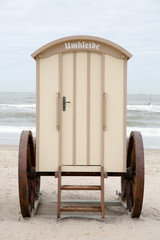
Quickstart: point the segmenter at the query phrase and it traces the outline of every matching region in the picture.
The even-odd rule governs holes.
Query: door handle
[[[107,93],[103,93],[103,130],[105,131],[107,126],[105,125],[107,125],[106,120],[106,115],[107,101]]]
[[[60,93],[58,93],[60,92],[56,93],[56,97],[57,107],[57,112],[56,125],[57,130],[59,130],[60,126]]]
[[[66,104],[68,103],[72,103],[70,101],[66,101],[66,97],[64,95],[63,97],[63,111],[66,111]]]

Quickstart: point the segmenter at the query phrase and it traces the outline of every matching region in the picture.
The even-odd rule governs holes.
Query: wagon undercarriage
[[[36,154],[36,139],[32,137],[31,131],[23,131],[20,138],[19,155],[19,197],[20,203],[21,213],[23,217],[30,217],[34,213],[37,206],[38,199],[40,195],[40,178],[43,176],[54,176],[61,181],[61,176],[101,176],[101,186],[69,185],[61,186],[60,181],[57,190],[58,194],[57,207],[57,217],[59,218],[62,211],[76,212],[80,211],[85,212],[87,211],[92,212],[101,212],[103,219],[105,216],[105,205],[119,205],[120,203],[115,203],[113,202],[109,204],[104,198],[104,187],[103,183],[105,178],[113,176],[121,177],[121,192],[119,195],[124,204],[125,208],[130,212],[132,218],[136,217],[136,218],[140,217],[141,212],[142,208],[143,199],[144,183],[144,158],[143,145],[142,138],[140,132],[131,132],[130,137],[127,141],[127,160],[126,173],[112,173],[102,172],[85,172],[61,172],[60,168],[58,172],[36,172],[35,164]],[[61,207],[60,201],[61,202],[60,198],[61,190],[101,190],[101,200],[99,203],[100,207],[82,206],[70,207]]]

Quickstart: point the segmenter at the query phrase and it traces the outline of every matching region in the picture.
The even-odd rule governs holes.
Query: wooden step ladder
[[[101,217],[104,218],[105,218],[105,213],[104,194],[104,168],[105,167],[101,166],[101,185],[61,185],[61,175],[62,177],[61,170],[61,166],[59,166],[58,173],[58,184],[57,209],[57,218],[61,218],[60,217],[61,212],[101,212]],[[92,207],[86,206],[69,206],[61,207],[61,191],[63,190],[97,190],[101,191],[101,204],[99,207],[95,207],[91,206]]]

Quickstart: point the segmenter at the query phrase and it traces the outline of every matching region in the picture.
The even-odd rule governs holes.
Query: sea
[[[36,132],[36,97],[35,93],[9,93],[1,92],[0,95],[0,144],[11,145],[15,145],[19,144],[20,135],[23,130],[31,130],[34,136]],[[140,94],[136,95],[127,95],[127,133],[128,137],[131,131],[140,131],[143,138],[144,148],[149,149],[160,149],[160,95],[154,95],[150,94],[148,95]]]

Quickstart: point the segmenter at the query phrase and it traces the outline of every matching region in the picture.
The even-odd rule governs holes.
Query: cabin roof
[[[82,44],[84,41],[91,42],[95,42],[98,44],[103,44],[103,46],[105,46],[111,49],[116,52],[120,53],[123,57],[121,58],[125,58],[130,59],[132,56],[133,55],[117,44],[114,43],[114,42],[101,38],[93,36],[82,35],[78,35],[76,36],[72,36],[61,38],[46,44],[31,54],[32,57],[36,60],[37,57],[40,56],[47,55],[45,54],[50,52],[53,53],[49,55],[51,55],[55,53],[54,49],[57,49],[57,52],[61,50],[63,45],[69,43],[70,41],[73,45],[77,41],[82,41]],[[66,45],[66,49],[67,47],[69,45]],[[100,51],[103,52],[103,49]],[[64,52],[64,48],[63,46],[63,50]],[[65,51],[69,51],[67,50],[65,49]],[[89,49],[84,49],[87,50]],[[75,52],[75,49],[74,50]]]

